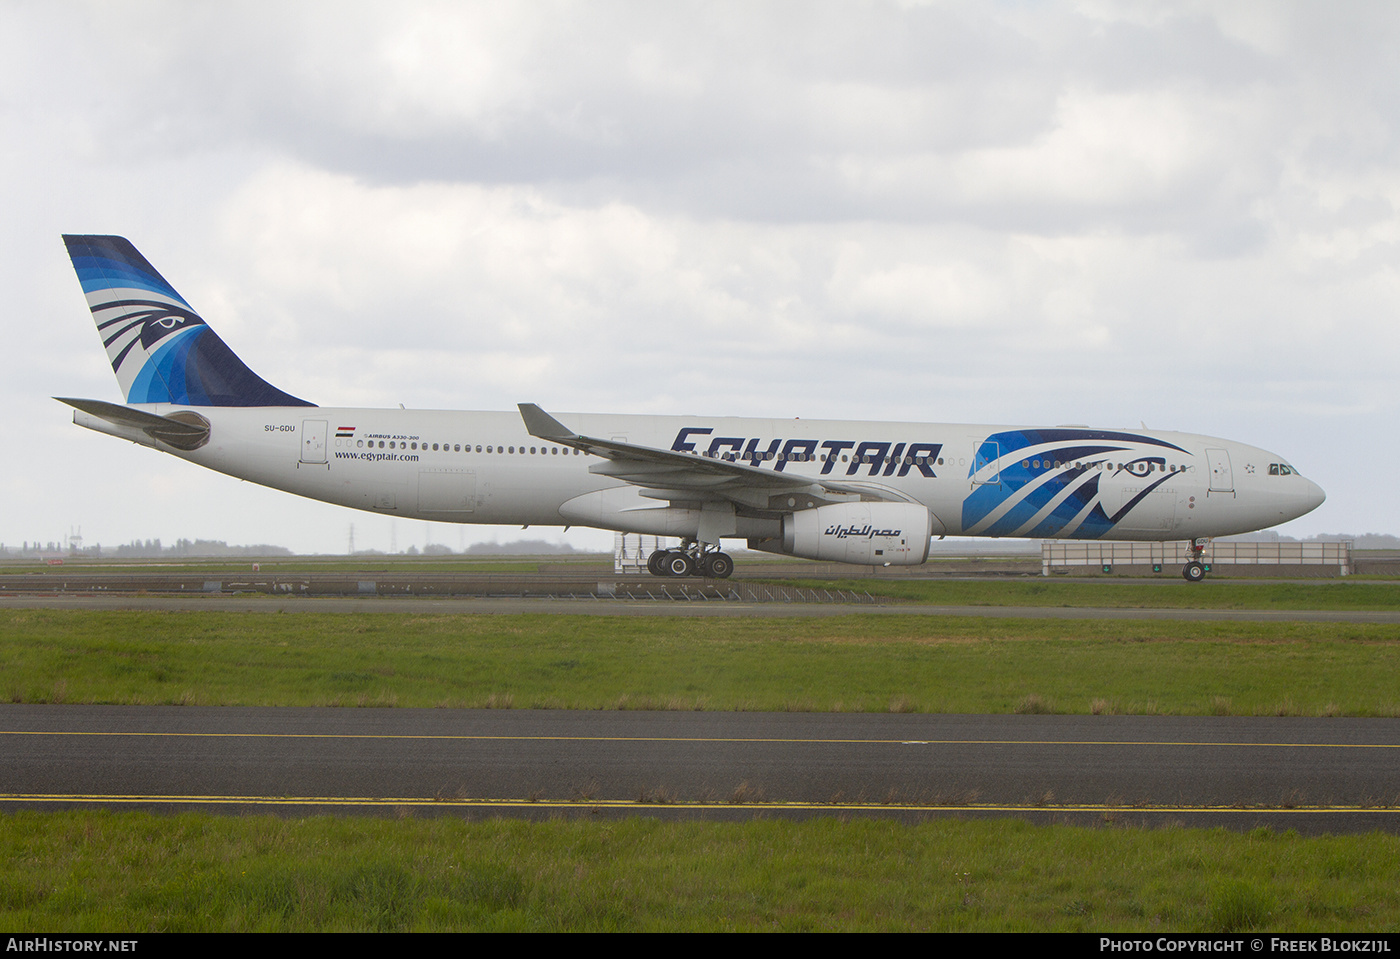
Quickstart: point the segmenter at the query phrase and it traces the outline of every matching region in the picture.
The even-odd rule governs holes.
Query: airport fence
[[[1124,567],[1138,567],[1144,571],[1177,573],[1185,563],[1197,558],[1210,566],[1336,567],[1340,575],[1349,575],[1353,570],[1353,541],[1327,542],[1277,542],[1273,543],[1210,541],[1198,558],[1192,555],[1190,541],[1134,542],[1045,541],[1042,545],[1042,575],[1050,575],[1054,570],[1075,567],[1101,567],[1108,571]]]
[[[667,580],[649,576],[644,579],[599,580],[597,573],[524,575],[511,573],[382,575],[327,573],[226,575],[215,578],[206,573],[126,571],[65,573],[0,577],[0,594],[100,593],[123,595],[150,594],[196,596],[243,594],[302,597],[361,597],[523,598],[695,602],[802,603],[877,604],[869,592],[750,583],[740,580]]]

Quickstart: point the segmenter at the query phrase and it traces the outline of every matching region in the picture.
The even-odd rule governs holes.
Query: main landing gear
[[[1182,575],[1187,582],[1202,582],[1206,576],[1206,567],[1200,560],[1208,540],[1200,539],[1194,539],[1190,545],[1191,559],[1183,566]]]
[[[652,575],[674,577],[697,576],[721,579],[727,578],[733,573],[734,565],[731,557],[715,548],[707,548],[688,542],[678,549],[653,552],[648,559],[647,568]]]

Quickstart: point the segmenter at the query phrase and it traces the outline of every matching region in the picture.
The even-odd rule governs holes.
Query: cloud
[[[1136,422],[1275,442],[1302,465],[1312,449],[1331,493],[1331,516],[1369,501],[1343,462],[1393,419],[1400,182],[1392,56],[1400,15],[1383,6],[1321,8],[1309,3],[1079,3],[993,6],[955,3],[591,4],[57,4],[0,6],[0,29],[16,39],[0,69],[0,159],[12,188],[1,238],[16,283],[2,387],[36,462],[64,464],[60,480],[13,479],[9,494],[36,515],[63,515],[86,489],[76,441],[46,396],[114,389],[55,236],[65,230],[127,233],[257,371],[289,391],[324,402],[503,409],[522,399],[570,409],[985,421]],[[121,501],[143,502],[142,458],[122,459]],[[11,517],[0,538],[38,537]],[[224,535],[192,526],[138,535]]]

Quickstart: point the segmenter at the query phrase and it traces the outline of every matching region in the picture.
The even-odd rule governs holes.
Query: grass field
[[[1310,838],[1262,830],[1241,834],[1218,830],[1037,827],[1015,821],[941,821],[909,826],[882,821],[754,821],[738,824],[671,823],[640,819],[611,822],[420,819],[287,819],[62,812],[0,816],[0,924],[11,931],[413,930],[768,931],[1303,931],[1392,930],[1400,923],[1400,838],[1380,835]]]
[[[0,691],[10,702],[229,705],[489,707],[1004,713],[1017,712],[1400,716],[1400,626],[1360,624],[995,619],[857,614],[823,619],[685,619],[672,617],[351,615],[296,613],[0,611]]]

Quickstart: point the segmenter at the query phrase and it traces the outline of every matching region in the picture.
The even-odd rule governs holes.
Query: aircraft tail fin
[[[249,369],[127,239],[115,236],[67,235],[63,238],[125,398],[128,404],[166,403],[193,406],[315,406],[275,388]]]

